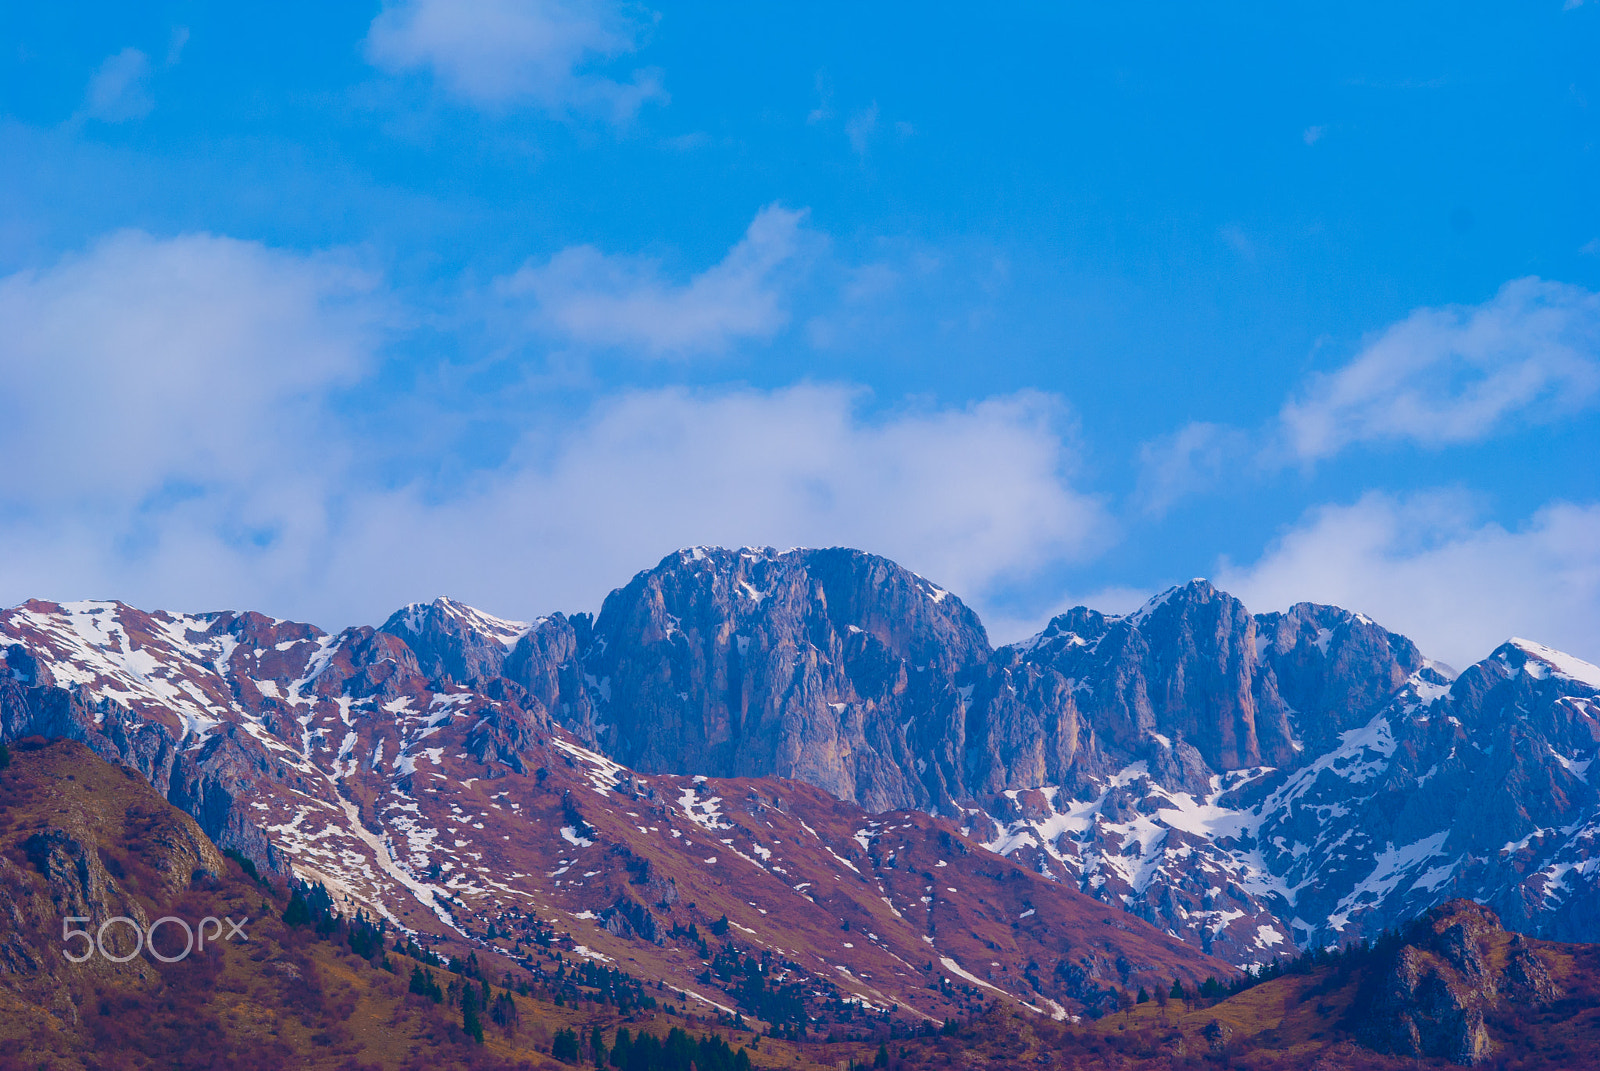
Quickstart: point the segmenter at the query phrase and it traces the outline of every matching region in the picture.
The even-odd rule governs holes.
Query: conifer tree
[[[481,1013],[479,991],[473,985],[465,985],[462,994],[462,1024],[464,1032],[478,1044],[483,1044],[484,1034]]]

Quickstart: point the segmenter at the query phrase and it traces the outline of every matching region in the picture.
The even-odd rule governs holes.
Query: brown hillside
[[[298,806],[294,823],[268,822],[267,830],[301,872],[322,874],[358,902],[387,904],[402,924],[433,936],[440,951],[459,955],[483,941],[524,962],[541,931],[595,959],[687,992],[702,1010],[724,1009],[774,1024],[767,1009],[739,997],[748,979],[718,974],[712,961],[720,951],[775,963],[780,981],[805,988],[806,1014],[824,1024],[886,1014],[937,1020],[966,1015],[994,998],[1016,999],[1054,1018],[1104,1010],[1122,988],[1231,976],[1231,967],[1123,912],[972,844],[953,823],[915,811],[872,815],[800,781],[638,775],[567,741],[560,731],[526,744],[519,755],[529,773],[474,761],[448,725],[427,742],[441,744],[437,762],[403,783],[359,773],[343,781],[375,828],[421,831],[410,867],[450,895],[432,911],[410,891],[340,859],[322,863],[323,838],[359,852],[342,812]]]
[[[385,946],[353,950],[349,929],[285,925],[286,894],[217,854],[192,820],[162,800],[139,775],[103,762],[77,742],[61,741],[13,747],[10,767],[0,771],[0,1068],[187,1068],[564,1067],[548,1054],[563,1029],[588,1038],[597,1026],[609,1045],[619,1026],[665,1038],[674,1027],[704,1038],[709,1024],[684,1015],[664,1000],[626,1010],[597,1001],[595,988],[567,982],[507,988],[426,965],[443,991],[442,1003],[407,992],[415,961]],[[136,954],[130,929],[118,922],[104,935],[108,953],[129,960],[119,965],[97,956],[75,965],[63,953],[61,918],[87,915],[92,930],[115,915],[147,923],[166,915],[197,922],[209,915],[243,921],[247,938],[215,943],[174,963],[162,963],[147,949]],[[752,1067],[818,1067],[801,1048],[761,1038]],[[488,989],[484,1042],[475,1044],[463,1031],[460,993]],[[180,929],[169,924],[158,930],[158,952],[175,959],[184,945]],[[515,1008],[504,1025],[494,1020],[493,1009]],[[732,1039],[751,1043],[748,1030]],[[567,975],[570,961],[553,969]]]
[[[1515,1071],[1600,1068],[1600,946],[1537,941],[1504,931],[1491,910],[1460,899],[1433,910],[1402,933],[1339,953],[1302,957],[1282,975],[1224,999],[1206,999],[1193,992],[1131,1005],[1088,1026],[1047,1023],[999,1008],[964,1025],[955,1037],[915,1041],[895,1066],[911,1069],[969,1066],[1119,1067],[1131,1071],[1174,1071],[1179,1068],[1230,1067],[1263,1071],[1396,1071],[1426,1067],[1480,1066]]]

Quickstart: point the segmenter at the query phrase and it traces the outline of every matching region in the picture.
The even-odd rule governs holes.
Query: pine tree
[[[629,1065],[632,1048],[632,1042],[628,1029],[624,1027],[619,1027],[616,1034],[614,1045],[609,1058],[609,1062],[613,1067],[624,1068]]]
[[[436,1004],[443,1003],[444,994],[430,972],[414,966],[409,985],[409,992],[426,997]]]
[[[284,923],[292,928],[303,926],[311,923],[311,915],[308,903],[298,887],[292,891],[290,900],[282,917]]]
[[[479,992],[475,986],[465,985],[462,992],[462,1024],[464,1032],[478,1044],[483,1044],[484,1034],[481,1013]]]
[[[575,1029],[565,1028],[556,1032],[553,1038],[551,1054],[554,1058],[566,1063],[577,1063],[579,1056],[578,1038]]]

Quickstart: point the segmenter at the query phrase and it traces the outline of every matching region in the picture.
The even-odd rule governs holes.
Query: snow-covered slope
[[[1594,760],[1600,752],[1600,668],[1524,639],[1512,640],[1460,675],[1425,659],[1373,708],[1351,701],[1311,716],[1284,704],[1289,750],[1274,764],[1212,766],[1149,723],[1140,730],[1133,752],[1144,756],[1105,772],[1086,772],[1073,786],[1009,791],[970,819],[985,845],[1125,908],[1236,963],[1245,963],[1304,946],[1334,944],[1391,927],[1455,896],[1489,902],[1516,928],[1585,940],[1600,936],[1596,919],[1600,816]],[[1057,644],[1078,658],[1080,694],[1102,687],[1099,676],[1126,668],[1083,659],[1110,635],[1083,637],[1059,627],[1030,643],[1030,654]],[[1270,662],[1252,670],[1258,713],[1279,689]],[[1310,641],[1330,661],[1339,654],[1336,633],[1323,626]],[[1383,678],[1390,670],[1386,657],[1366,672]],[[1361,631],[1375,626],[1350,614],[1346,623]]]

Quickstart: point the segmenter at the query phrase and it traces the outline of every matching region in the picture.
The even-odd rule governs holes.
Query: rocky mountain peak
[[[506,657],[517,640],[534,626],[528,623],[501,619],[454,599],[441,597],[427,603],[411,603],[391,615],[377,631],[402,638],[415,654],[420,671],[432,679],[465,682],[497,676],[501,673]]]
[[[1427,663],[1411,640],[1382,628],[1366,616],[1338,607],[1306,602],[1293,605],[1287,612],[1257,615],[1258,649],[1264,680],[1292,712],[1291,719],[1302,747],[1314,754],[1333,744],[1340,734],[1363,724]],[[1449,668],[1434,663],[1434,676]]]
[[[1040,632],[1031,637],[1008,646],[1010,650],[1029,658],[1042,661],[1047,660],[1062,647],[1090,646],[1104,636],[1112,624],[1120,620],[1119,615],[1109,615],[1080,605],[1053,617]]]
[[[1104,616],[1081,607],[1059,616],[1027,646],[1027,657],[1074,682],[1074,699],[1106,745],[1129,755],[1157,738],[1180,739],[1194,745],[1212,770],[1221,771],[1292,761],[1293,752],[1286,708],[1272,688],[1257,693],[1256,621],[1242,603],[1203,579],[1166,590],[1126,617]]]
[[[726,776],[776,774],[803,779],[873,808],[928,805],[933,794],[920,777],[907,735],[918,718],[953,702],[956,674],[987,661],[991,653],[982,623],[956,596],[886,559],[851,549],[798,550],[695,548],[673,553],[607,597],[581,659],[595,707],[595,743],[622,761],[645,770],[688,769]]]
[[[1177,613],[1181,614],[1196,606],[1202,606],[1220,601],[1237,603],[1237,600],[1216,588],[1205,578],[1195,578],[1184,584],[1172,587],[1148,600],[1126,618],[1128,625],[1138,628],[1158,615]]]
[[[1538,680],[1554,676],[1577,685],[1592,694],[1600,693],[1600,667],[1573,656],[1534,641],[1521,638],[1513,638],[1493,652],[1492,657]]]

